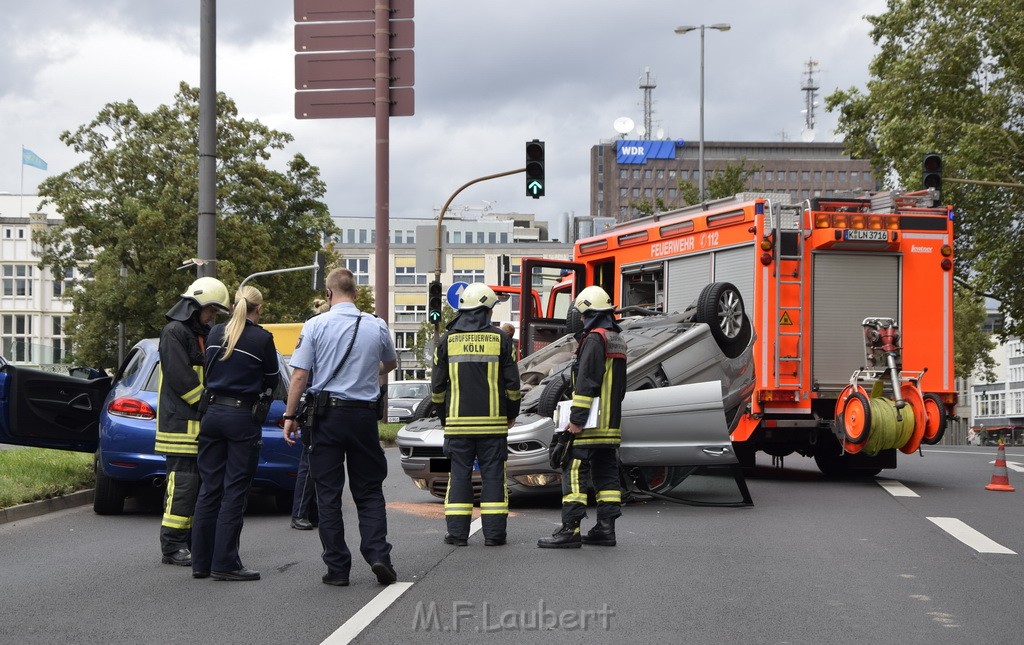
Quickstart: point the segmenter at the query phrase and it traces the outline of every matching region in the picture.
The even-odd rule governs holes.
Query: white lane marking
[[[1005,463],[1007,468],[1016,472],[1024,472],[1024,464],[1007,460]],[[994,459],[991,463],[991,464],[995,464]]]
[[[482,529],[482,519],[479,517],[471,522],[469,536],[471,536]]]
[[[876,479],[877,483],[894,497],[919,497],[919,495],[897,480],[883,479]]]
[[[345,645],[349,643],[363,631],[369,624],[392,604],[406,591],[413,586],[413,582],[397,582],[387,586],[355,614],[327,638],[323,641],[322,645]]]
[[[981,553],[1011,554],[1017,553],[997,543],[978,531],[972,528],[957,518],[943,517],[926,517],[932,522],[958,540]]]

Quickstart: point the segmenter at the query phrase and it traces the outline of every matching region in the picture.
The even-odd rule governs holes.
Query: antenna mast
[[[656,82],[650,71],[650,67],[646,67],[644,76],[640,77],[639,84],[639,88],[643,90],[644,98],[643,106],[644,112],[644,131],[641,137],[643,139],[650,139],[652,135],[652,115],[653,111],[652,98],[653,89],[656,87]]]
[[[817,91],[819,87],[813,76],[815,67],[820,64],[816,61],[810,58],[806,64],[806,78],[801,89],[805,92],[805,129],[808,131],[813,131],[815,127],[815,110],[817,95]]]

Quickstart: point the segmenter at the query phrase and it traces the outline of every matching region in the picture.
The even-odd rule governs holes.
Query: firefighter
[[[520,382],[512,338],[491,325],[491,315],[498,298],[491,288],[479,282],[465,287],[459,299],[459,312],[435,347],[431,397],[444,429],[444,453],[451,459],[451,470],[445,501],[446,533],[444,543],[460,546],[467,545],[473,505],[472,471],[478,466],[481,478],[480,510],[485,546],[505,545],[508,510],[508,495],[506,483],[507,435],[519,413],[520,403]]]
[[[163,564],[192,566],[190,547],[192,519],[200,484],[197,466],[199,419],[198,406],[204,383],[205,340],[217,313],[228,313],[229,293],[224,284],[214,277],[202,277],[193,282],[181,296],[179,302],[165,314],[168,322],[160,333],[159,347],[160,365],[155,453],[166,455],[167,471],[165,495],[160,535]]]
[[[614,546],[616,542],[614,525],[621,512],[621,489],[619,483],[617,450],[621,439],[621,405],[625,392],[626,362],[626,344],[619,334],[621,330],[615,322],[611,298],[600,286],[590,286],[581,291],[575,302],[584,324],[572,369],[573,396],[568,430],[575,435],[570,462],[563,469],[561,526],[551,537],[538,540],[539,548],[579,548],[583,544]],[[580,524],[586,513],[588,481],[592,481],[597,500],[597,524],[581,539]],[[598,401],[598,417],[595,427],[586,427],[594,401]]]

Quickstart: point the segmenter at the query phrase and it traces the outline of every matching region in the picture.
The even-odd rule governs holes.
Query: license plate
[[[853,241],[871,241],[888,242],[888,231],[882,230],[845,229],[844,232],[844,240]]]
[[[387,422],[390,423],[396,423],[400,422],[398,417],[393,417],[389,416],[388,418],[387,416]]]

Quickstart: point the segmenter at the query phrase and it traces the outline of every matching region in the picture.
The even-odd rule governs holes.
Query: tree
[[[747,159],[742,159],[739,165],[728,164],[720,170],[715,172],[706,182],[705,189],[705,200],[711,200],[729,197],[741,192],[745,189],[746,182],[750,175],[755,169],[746,167]],[[694,182],[684,180],[679,182],[680,194],[685,203],[689,205],[700,203],[698,184]]]
[[[987,315],[983,300],[966,287],[956,285],[954,289],[954,372],[965,379],[972,374],[987,382],[994,382],[996,378],[994,372],[995,362],[991,354],[996,345],[989,334],[985,333],[982,327]]]
[[[60,139],[86,159],[69,171],[49,178],[40,185],[40,195],[64,217],[63,224],[33,238],[44,247],[41,263],[59,277],[69,268],[85,268],[92,278],[79,281],[73,290],[72,339],[75,361],[108,368],[116,362],[116,325],[123,320],[128,342],[157,335],[165,322],[164,315],[195,276],[178,268],[196,253],[198,200],[198,89],[181,83],[172,105],[162,105],[145,114],[131,101],[107,104],[89,124],[61,134]],[[271,154],[293,139],[290,135],[238,117],[236,105],[222,93],[217,97],[217,226],[218,277],[232,290],[251,273],[309,264],[322,239],[337,232],[322,201],[326,189],[318,170],[297,153],[280,172],[266,166]],[[252,283],[264,292],[266,322],[305,320],[313,297],[307,272],[293,272],[257,278]]]
[[[869,66],[870,78],[864,93],[855,88],[837,91],[827,98],[826,108],[839,111],[839,128],[852,155],[871,159],[877,176],[885,178],[888,187],[920,186],[922,154],[934,151],[943,155],[945,183],[941,201],[956,205],[955,269],[958,281],[978,294],[987,294],[996,299],[1007,323],[1002,334],[1021,336],[1024,330],[1024,189],[955,183],[949,178],[1014,183],[1024,183],[1024,55],[1024,13],[1019,2],[999,0],[889,0],[885,14],[866,17],[872,26],[871,37],[880,50]],[[965,357],[966,364],[977,366],[982,359]],[[966,342],[958,329],[957,344]],[[979,351],[982,345],[969,343]]]

